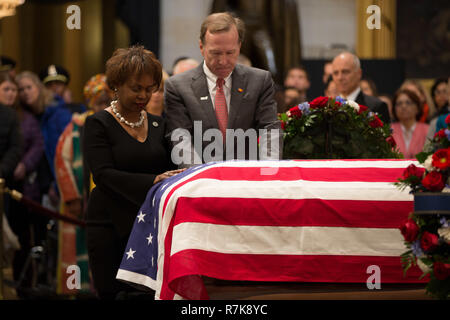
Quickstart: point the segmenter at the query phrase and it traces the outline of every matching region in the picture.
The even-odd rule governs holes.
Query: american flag
[[[371,274],[366,273],[370,265],[379,266],[381,273],[381,283],[404,283],[425,282],[418,277],[423,273],[415,266],[404,277],[399,256],[407,250],[398,228],[413,209],[413,196],[406,191],[400,191],[393,184],[409,164],[418,162],[411,160],[294,160],[290,161],[229,161],[198,166],[165,180],[151,189],[137,216],[117,275],[118,279],[145,286],[155,290],[155,299],[209,299],[201,276],[227,280],[305,282],[365,283]]]

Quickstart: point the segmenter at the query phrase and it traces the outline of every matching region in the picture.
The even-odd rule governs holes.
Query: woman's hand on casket
[[[157,176],[156,177],[154,181],[154,185],[155,184],[165,179],[173,176],[186,170],[186,168],[181,168],[183,169],[179,169],[167,171]]]

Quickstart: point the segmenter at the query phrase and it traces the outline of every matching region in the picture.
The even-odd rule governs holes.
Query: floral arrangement
[[[445,194],[450,193],[450,114],[446,119],[447,129],[442,129],[436,133],[433,139],[424,152],[415,155],[424,168],[412,164],[405,169],[402,177],[398,179],[397,186],[402,189],[409,187],[416,197],[422,195],[428,196],[425,192],[433,192],[429,195],[438,195],[445,196],[442,203],[445,210],[440,209],[441,214],[421,214],[417,212],[412,213],[400,228],[405,240],[408,250],[401,256],[404,273],[413,265],[418,265],[424,273],[422,277],[429,275],[430,279],[427,285],[427,293],[436,298],[448,299],[450,295],[450,198]],[[434,204],[438,205],[436,200]]]
[[[284,133],[284,149],[283,153],[285,159],[358,159],[399,158],[403,157],[395,148],[395,142],[392,136],[389,124],[384,124],[377,115],[369,110],[367,106],[357,104],[356,102],[339,97],[335,99],[327,97],[318,97],[312,101],[300,104],[279,115]]]

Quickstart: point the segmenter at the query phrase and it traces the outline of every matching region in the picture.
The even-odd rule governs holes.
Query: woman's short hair
[[[205,42],[205,37],[207,30],[211,33],[215,33],[229,31],[232,26],[235,25],[238,32],[239,42],[242,43],[244,39],[245,33],[245,25],[243,21],[237,17],[233,17],[231,13],[227,12],[222,12],[220,13],[215,13],[208,16],[204,21],[201,26],[200,35],[200,39],[203,45]]]
[[[128,48],[120,48],[115,51],[110,59],[106,63],[106,74],[108,86],[112,89],[117,89],[117,87],[122,85],[129,79],[136,76],[140,77],[145,74],[150,75],[155,83],[155,90],[160,86],[162,75],[162,68],[161,64],[152,52],[146,49],[142,46],[133,46]]]
[[[423,113],[423,106],[420,100],[420,99],[414,92],[407,89],[399,89],[395,94],[393,100],[392,99],[393,107],[393,111],[394,119],[398,122],[398,118],[396,112],[396,103],[400,95],[403,94],[407,95],[412,101],[416,106],[418,110],[416,117],[417,122],[421,117]]]

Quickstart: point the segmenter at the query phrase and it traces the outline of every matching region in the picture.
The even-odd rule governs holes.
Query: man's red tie
[[[224,79],[222,78],[218,78],[216,82],[217,88],[215,98],[215,110],[218,123],[220,131],[222,132],[223,137],[223,141],[225,142],[228,117],[228,113],[226,101],[223,89]]]

